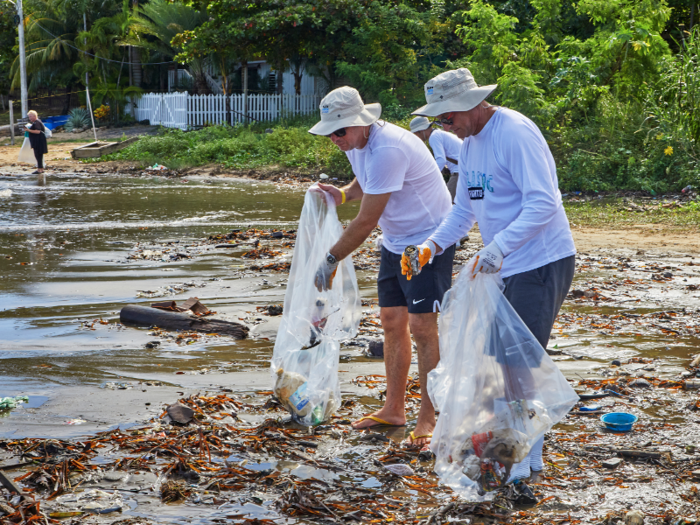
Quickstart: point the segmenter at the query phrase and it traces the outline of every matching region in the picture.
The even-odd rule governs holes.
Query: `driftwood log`
[[[198,317],[190,314],[165,311],[154,308],[134,305],[126,305],[120,312],[120,323],[136,326],[156,326],[162,329],[214,333],[231,336],[237,339],[243,339],[247,337],[249,329],[244,324],[215,319]]]

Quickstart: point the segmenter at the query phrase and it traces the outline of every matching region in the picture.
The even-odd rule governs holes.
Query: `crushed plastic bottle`
[[[19,404],[26,403],[30,400],[27,396],[17,396],[15,397],[6,397],[0,398],[0,410],[10,410],[16,408]]]

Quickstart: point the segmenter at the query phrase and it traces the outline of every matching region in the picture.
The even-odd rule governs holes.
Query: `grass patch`
[[[352,170],[345,154],[336,147],[328,138],[311,135],[307,131],[319,121],[316,113],[274,122],[257,122],[248,127],[223,125],[206,127],[199,130],[185,132],[181,130],[162,128],[157,136],[142,137],[138,142],[116,153],[95,161],[138,161],[146,165],[158,163],[173,169],[180,169],[211,164],[218,164],[227,169],[242,170],[276,166],[311,172],[323,171],[332,176],[347,177],[352,175]],[[397,121],[397,125],[407,128],[412,117],[410,115]]]
[[[700,230],[700,202],[696,200],[683,203],[679,203],[681,207],[675,207],[672,202],[654,201],[643,203],[631,203],[622,199],[615,199],[611,201],[599,202],[565,202],[564,206],[571,225],[594,227],[610,229],[622,229],[642,224],[656,224],[694,231]]]
[[[211,126],[199,130],[186,132],[174,129],[164,129],[156,136],[142,137],[139,141],[119,152],[99,159],[103,161],[139,161],[145,164],[158,163],[174,169],[179,169],[216,163],[227,169],[252,169],[276,165],[306,171],[322,170],[331,175],[349,175],[351,171],[346,155],[335,147],[328,138],[309,135],[308,130],[310,125],[301,119],[279,123],[273,128],[267,128],[265,123],[259,123],[247,128],[242,126]]]

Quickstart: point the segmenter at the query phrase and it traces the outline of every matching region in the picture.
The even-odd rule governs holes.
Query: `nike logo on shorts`
[[[422,299],[418,301],[414,300],[413,299],[413,303],[414,305],[419,303],[425,300],[425,298]]]

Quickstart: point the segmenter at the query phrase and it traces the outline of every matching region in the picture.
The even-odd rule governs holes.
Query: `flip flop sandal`
[[[357,420],[356,423],[359,423],[366,420],[370,420],[374,421],[378,423],[377,425],[371,425],[367,427],[357,428],[352,427],[356,430],[365,430],[376,427],[380,426],[384,426],[401,427],[406,425],[404,424],[393,424],[375,416],[370,415],[364,416]]]
[[[429,443],[416,444],[415,442],[419,439],[426,438],[432,438],[433,434],[432,433],[421,435],[416,436],[412,430],[409,434],[409,438],[402,443],[408,448],[421,448],[421,449],[425,446],[429,444]],[[409,441],[410,438],[410,443]]]

